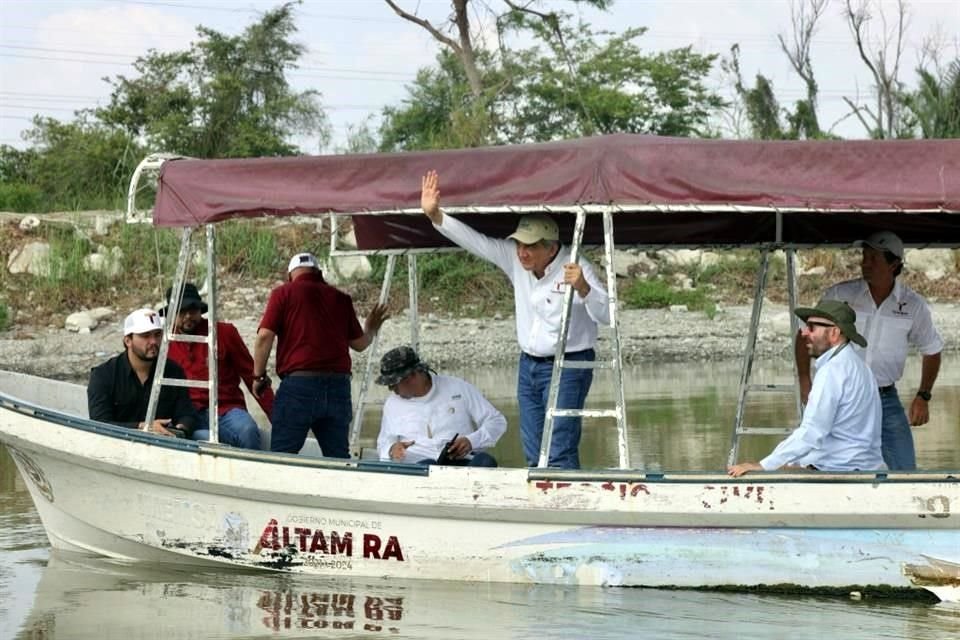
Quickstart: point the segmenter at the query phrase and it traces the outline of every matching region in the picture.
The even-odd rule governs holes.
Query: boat
[[[620,466],[612,469],[561,470],[545,467],[481,469],[409,465],[358,458],[339,460],[235,449],[214,443],[170,439],[87,420],[81,387],[7,372],[0,375],[0,435],[25,479],[53,548],[127,561],[367,578],[456,580],[513,583],[894,594],[906,597],[927,590],[946,600],[960,600],[960,471],[876,472],[764,472],[738,477],[693,471],[655,472],[631,467],[624,433],[621,402],[608,415],[618,421]],[[185,229],[174,289],[182,285],[192,231],[205,228],[211,250],[217,221],[269,215],[352,215],[359,250],[404,255],[446,246],[418,212],[420,174],[442,166],[445,210],[492,234],[505,235],[523,211],[550,211],[573,240],[573,248],[602,243],[609,261],[616,245],[758,247],[763,255],[741,387],[747,389],[769,254],[814,245],[845,246],[874,228],[894,230],[911,246],[960,246],[960,141],[748,142],[618,135],[563,142],[440,152],[239,160],[170,160],[161,167],[153,224]],[[208,296],[215,311],[215,282]]]

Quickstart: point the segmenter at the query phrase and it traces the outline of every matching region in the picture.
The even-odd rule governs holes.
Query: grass
[[[11,318],[11,313],[9,308],[5,300],[0,299],[0,332],[4,331],[10,326]]]
[[[496,313],[513,313],[513,291],[509,280],[499,269],[488,262],[465,253],[453,252],[434,254],[419,254],[417,260],[421,306],[463,316],[490,316]],[[406,300],[408,274],[407,259],[401,258],[396,265],[391,283],[391,301]],[[371,256],[372,273],[367,280],[377,283],[382,282],[385,273],[387,258],[382,256]]]
[[[703,311],[708,317],[713,318],[716,313],[716,303],[709,297],[706,288],[699,287],[689,290],[673,288],[670,284],[661,278],[636,279],[623,288],[622,298],[626,304],[627,308],[646,309],[653,308],[668,308],[675,305],[685,305],[690,311]]]

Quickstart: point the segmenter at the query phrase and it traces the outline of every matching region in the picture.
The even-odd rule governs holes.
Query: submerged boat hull
[[[960,482],[949,474],[762,474],[736,479],[717,474],[651,474],[623,471],[589,472],[431,467],[310,459],[162,438],[87,421],[0,396],[0,434],[26,481],[53,547],[125,560],[350,576],[621,586],[817,589],[929,588],[943,598],[954,598],[960,579],[960,517],[952,511],[960,502]]]

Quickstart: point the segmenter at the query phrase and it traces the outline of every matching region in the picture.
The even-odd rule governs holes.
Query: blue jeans
[[[257,423],[245,409],[234,408],[221,415],[218,420],[219,442],[240,448],[255,449],[260,449],[260,433]],[[196,429],[191,436],[193,440],[204,441],[209,440],[209,414],[207,410],[197,411]]]
[[[553,367],[553,359],[536,359],[521,352],[518,371],[518,400],[520,416],[520,428],[524,455],[530,467],[538,464]],[[549,467],[580,469],[578,449],[581,436],[581,417],[563,417],[555,419],[549,457]],[[561,376],[557,405],[558,409],[582,409],[593,379],[593,369],[563,369]],[[566,361],[594,361],[595,351],[590,349],[565,356]]]
[[[914,444],[911,428],[896,388],[893,387],[880,393],[882,408],[882,456],[889,469],[893,471],[910,471],[916,469],[916,460]]]
[[[327,376],[286,376],[279,385],[273,406],[272,423],[271,451],[277,452],[298,453],[304,444],[308,432],[312,431],[325,457],[349,458],[349,432],[352,416],[350,376],[346,374],[331,374]]]
[[[458,466],[481,467],[493,468],[498,466],[495,457],[483,451],[473,453],[473,455],[463,459],[457,460],[449,464],[449,466]],[[437,460],[428,458],[423,460],[417,461],[419,465],[429,466],[437,464]]]

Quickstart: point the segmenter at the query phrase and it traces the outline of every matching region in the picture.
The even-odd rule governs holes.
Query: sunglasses
[[[811,331],[815,330],[816,327],[824,327],[828,328],[837,326],[836,324],[824,322],[812,321],[808,321],[805,323],[808,330]]]

